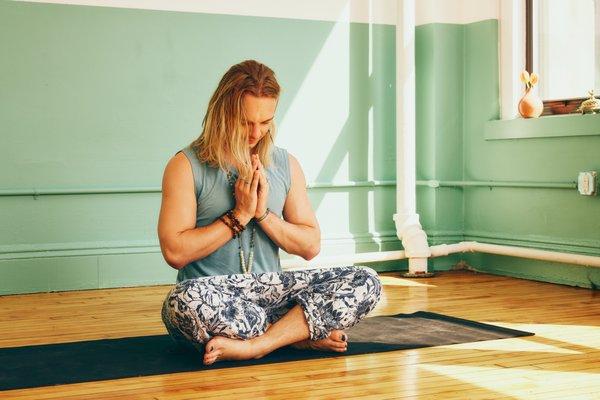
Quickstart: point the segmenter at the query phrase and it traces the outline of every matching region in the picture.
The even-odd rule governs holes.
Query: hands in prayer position
[[[235,192],[236,204],[234,212],[239,220],[245,225],[253,218],[259,218],[264,215],[267,209],[267,204],[269,189],[265,170],[257,154],[252,154],[252,171],[251,176],[247,177],[239,176],[235,184]]]

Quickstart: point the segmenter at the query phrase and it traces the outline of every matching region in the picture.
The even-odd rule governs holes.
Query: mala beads
[[[250,250],[247,263],[242,246],[242,242],[241,233],[246,229],[235,216],[232,210],[229,210],[222,216],[218,218],[227,225],[231,230],[234,237],[238,239],[238,248],[241,268],[244,274],[248,274],[251,273],[254,259],[255,226],[252,226],[252,230],[250,238]],[[229,184],[232,188],[232,193],[235,200],[235,189],[233,189],[235,183],[235,179],[229,171],[227,171],[227,179]],[[229,220],[228,222],[225,217],[226,215]]]

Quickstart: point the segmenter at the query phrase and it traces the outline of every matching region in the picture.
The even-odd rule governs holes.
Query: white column
[[[396,88],[397,92],[396,103],[396,121],[397,125],[396,144],[396,179],[397,183],[396,196],[396,212],[394,219],[398,238],[402,241],[406,254],[409,258],[409,274],[422,274],[427,272],[427,259],[431,254],[427,242],[427,238],[419,222],[419,216],[416,212],[416,122],[415,71],[415,0],[398,0],[398,16],[396,26]]]
[[[513,119],[518,117],[518,103],[524,92],[524,87],[519,78],[521,72],[525,67],[525,2],[522,0],[501,0],[500,5],[500,77],[501,101],[501,119]],[[534,64],[536,64],[536,58],[534,53]]]

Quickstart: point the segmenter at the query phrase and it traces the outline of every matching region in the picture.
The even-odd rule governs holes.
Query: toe
[[[336,347],[335,348],[336,351],[345,352],[347,349],[347,343],[345,342],[341,343],[338,343]]]
[[[217,349],[217,343],[216,339],[210,339],[205,345],[205,355],[210,355],[216,351]]]
[[[332,339],[327,339],[321,343],[320,349],[327,350],[335,351],[339,351],[345,348],[346,347],[346,343],[345,342],[330,340]]]
[[[215,362],[218,359],[219,355],[220,354],[214,353],[205,356],[203,360],[206,365],[211,364]]]
[[[212,351],[208,349],[210,348],[208,346],[205,350],[204,357],[209,357],[213,355],[214,353],[214,348]]]
[[[341,343],[338,342],[335,347],[338,349],[345,349],[347,348],[347,344],[345,342]]]
[[[330,337],[333,340],[339,342],[346,342],[347,338],[347,336],[343,330],[335,330],[331,332]]]
[[[212,344],[208,343],[206,347],[204,356],[203,358],[205,362],[208,361],[212,360],[214,363],[214,361],[218,356],[222,354],[222,350],[221,348],[217,348],[215,344]]]

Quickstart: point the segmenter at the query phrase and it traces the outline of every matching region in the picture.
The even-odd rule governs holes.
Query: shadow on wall
[[[371,244],[370,250],[381,250],[381,245],[373,246],[383,235],[397,242],[392,216],[395,211],[395,189],[393,185],[369,187],[327,187],[331,183],[378,181],[394,181],[395,174],[395,26],[385,25],[339,22],[334,26],[285,115],[281,125],[279,141],[300,159],[309,182],[316,182],[319,186],[310,190],[310,199],[316,210],[326,238],[353,241],[355,252],[365,251],[363,243]]]

